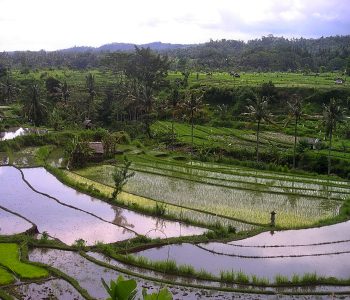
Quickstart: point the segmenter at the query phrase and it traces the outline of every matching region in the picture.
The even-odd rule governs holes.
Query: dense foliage
[[[184,71],[185,69],[194,70],[274,71],[295,71],[299,70],[307,73],[311,71],[316,72],[339,70],[346,71],[349,75],[350,36],[344,36],[322,37],[318,39],[307,39],[303,38],[290,40],[282,37],[275,37],[270,35],[257,39],[248,41],[226,40],[211,41],[205,44],[162,47],[153,45],[154,50],[170,57],[172,68]],[[76,69],[83,69],[107,66],[111,61],[115,61],[116,56],[110,57],[110,53],[115,52],[119,48],[118,63],[123,66],[123,61],[127,60],[132,48],[99,47],[99,49],[87,48],[73,48],[60,51],[47,52],[43,51],[34,52],[26,51],[5,52],[0,54],[0,77],[2,73],[1,69],[5,66],[15,67],[27,72],[31,69],[38,68],[49,68],[64,67]]]

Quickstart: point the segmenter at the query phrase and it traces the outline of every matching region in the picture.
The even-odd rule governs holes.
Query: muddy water
[[[0,235],[9,235],[21,233],[26,231],[32,227],[32,224],[23,219],[0,208]]]
[[[136,236],[131,231],[103,221],[86,213],[60,204],[50,198],[34,192],[22,179],[20,171],[13,167],[0,167],[0,205],[25,217],[37,225],[39,232],[47,231],[50,235],[55,237],[68,244],[72,244],[76,240],[81,238],[85,240],[89,246],[98,241],[108,243],[127,239]]]
[[[289,245],[306,245],[318,243],[330,242],[339,241],[350,240],[350,221],[340,223],[333,225],[317,228],[297,230],[276,231],[272,232],[265,232],[257,235],[253,237],[242,240],[228,243],[234,245],[254,246]],[[278,218],[278,213],[275,217]]]
[[[157,218],[148,216],[115,206],[106,203],[102,201],[79,192],[63,184],[43,168],[31,168],[29,169],[23,169],[25,179],[37,190],[56,198],[62,202],[94,214],[104,219],[117,225],[121,225],[131,229],[138,233],[152,237],[168,237],[194,235],[198,235],[203,233],[207,230],[200,228],[191,226],[187,226],[178,222],[167,221]]]
[[[91,296],[97,299],[105,299],[107,295],[101,283],[101,278],[103,278],[108,282],[116,279],[120,274],[125,278],[132,278],[137,281],[139,294],[138,295],[140,298],[140,292],[144,287],[148,293],[155,292],[161,287],[159,283],[157,283],[129,276],[107,268],[97,265],[82,257],[77,253],[68,251],[48,249],[35,249],[30,251],[29,256],[29,260],[49,264],[56,268],[73,277],[77,280],[81,287],[85,288]],[[284,295],[280,297],[275,295],[262,295],[254,294],[234,293],[215,291],[211,291],[203,289],[180,287],[175,285],[167,286],[173,295],[173,299],[186,299],[190,300],[201,299],[243,299],[315,299],[313,296],[293,296],[289,297]],[[317,299],[328,299],[328,296],[321,296]]]
[[[75,288],[65,281],[60,279],[51,280],[39,283],[31,283],[18,285],[8,291],[15,295],[17,299],[34,299],[67,300],[84,300],[84,299]]]
[[[302,275],[306,273],[316,272],[318,275],[322,275],[328,277],[332,276],[346,279],[350,278],[350,253],[335,255],[303,257],[271,258],[251,258],[233,257],[225,255],[215,254],[191,244],[183,244],[181,245],[173,245],[150,249],[139,252],[138,255],[144,256],[152,260],[162,260],[173,259],[179,264],[190,264],[197,270],[203,269],[216,275],[220,275],[221,270],[230,271],[232,270],[237,271],[241,270],[245,273],[251,275],[256,275],[260,277],[268,277],[272,282],[276,274],[280,274],[291,277],[294,273]]]

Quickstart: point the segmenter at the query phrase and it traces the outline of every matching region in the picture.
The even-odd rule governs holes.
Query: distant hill
[[[155,51],[164,51],[182,49],[188,48],[194,46],[193,44],[176,44],[157,42],[153,42],[151,43],[143,44],[121,43],[112,43],[103,45],[99,47],[77,46],[70,48],[58,50],[58,51],[63,52],[81,53],[90,51],[91,52],[108,52],[123,51],[128,52],[134,50],[135,46],[147,48],[148,47]]]
[[[316,74],[327,71],[350,72],[350,35],[323,37],[315,39],[297,38],[290,39],[270,35],[245,42],[238,40],[211,40],[207,43],[197,44],[176,44],[157,42],[136,45],[140,47],[149,47],[154,51],[168,56],[171,63],[170,68],[174,70],[182,70],[186,69],[197,70],[222,70],[240,72],[245,71],[268,72],[272,71],[301,72],[306,75],[312,73]],[[15,68],[25,69],[49,67],[67,67],[78,69],[95,68],[101,66],[101,61],[111,52],[134,52],[135,45],[131,43],[110,43],[98,47],[80,46],[54,51],[28,51],[0,52],[0,67],[8,65]]]

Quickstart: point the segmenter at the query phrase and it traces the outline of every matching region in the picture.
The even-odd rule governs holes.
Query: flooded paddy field
[[[15,234],[22,233],[32,228],[33,224],[18,216],[0,208],[0,235],[11,235]]]
[[[136,280],[140,291],[143,287],[149,292],[154,292],[165,286],[168,288],[173,295],[173,299],[226,299],[242,298],[245,299],[316,299],[310,296],[291,296],[283,295],[283,288],[275,295],[249,294],[249,287],[246,288],[248,293],[224,292],[225,291],[208,290],[204,288],[177,286],[175,280],[173,284],[167,285],[123,274],[123,273],[98,265],[81,256],[76,252],[48,249],[33,249],[29,254],[30,261],[36,261],[47,264],[59,269],[68,275],[76,279],[81,287],[85,288],[91,296],[97,299],[105,299],[107,295],[99,279],[103,278],[108,282],[115,279],[119,275],[123,275],[124,278],[132,278]],[[326,296],[317,296],[317,299],[327,299]],[[327,287],[323,289],[327,292]],[[339,291],[343,290],[340,286]],[[102,258],[97,255],[96,258]],[[301,291],[295,288],[295,291]],[[168,278],[165,274],[164,278]]]
[[[168,237],[192,235],[198,235],[204,233],[206,229],[186,225],[179,222],[169,221],[155,217],[148,216],[107,203],[79,192],[65,185],[59,181],[51,174],[43,168],[28,168],[23,170],[24,178],[38,191],[47,194],[57,199],[61,202],[88,212],[116,225],[131,229],[137,233],[151,237]]]
[[[254,275],[266,278],[273,282],[274,278],[278,274],[291,278],[295,274],[302,275],[306,273],[315,273],[321,276],[346,279],[350,278],[350,253],[319,256],[293,257],[275,257],[263,258],[232,256],[220,253],[221,249],[214,248],[218,253],[206,250],[211,250],[210,245],[202,248],[191,244],[176,245],[164,246],[160,248],[149,249],[138,253],[138,255],[143,256],[153,261],[166,260],[174,260],[179,265],[192,265],[198,272],[202,269],[215,275],[220,276],[221,271],[232,271],[237,272],[241,271],[250,276]],[[263,249],[259,254],[263,256],[269,255]]]
[[[0,141],[10,140],[16,138],[16,137],[31,134],[43,134],[47,133],[47,130],[45,129],[30,128],[16,127],[12,127],[10,128],[9,128],[5,131],[0,132]]]
[[[175,261],[177,266],[190,265],[198,272],[205,271],[216,277],[212,280],[197,279],[129,265],[97,252],[96,248],[90,248],[87,253],[88,257],[111,266],[103,266],[84,257],[77,252],[47,248],[34,248],[29,250],[29,260],[49,265],[72,277],[95,299],[105,299],[107,294],[101,282],[101,277],[108,282],[115,279],[120,275],[137,280],[139,294],[143,287],[149,292],[155,292],[165,285],[159,281],[167,281],[167,287],[175,299],[327,299],[331,293],[350,293],[350,286],[344,285],[275,286],[276,276],[283,276],[291,281],[294,275],[301,278],[306,274],[316,274],[327,278],[332,277],[342,280],[350,280],[350,221],[319,228],[266,232],[244,239],[228,242],[189,243],[173,244],[136,252],[132,255],[147,257],[151,261]],[[184,216],[196,217],[205,223],[209,220],[236,218],[244,221],[229,220],[237,223],[238,232],[243,228],[248,231],[259,227],[244,222],[255,222],[265,225],[269,222],[270,210],[277,210],[277,224],[287,227],[298,221],[300,225],[309,225],[327,217],[337,216],[340,207],[350,192],[345,181],[320,181],[309,179],[303,183],[301,177],[285,175],[271,178],[268,172],[252,173],[248,170],[239,168],[227,169],[223,166],[213,164],[209,166],[181,163],[167,163],[163,161],[154,165],[146,161],[133,163],[137,174],[129,180],[122,197],[143,197],[144,204],[153,205],[158,200],[173,205]],[[143,214],[108,203],[77,191],[65,185],[43,167],[18,169],[11,166],[2,166],[0,170],[0,235],[10,235],[23,232],[36,225],[41,237],[43,232],[69,245],[73,245],[77,240],[83,239],[89,247],[98,242],[107,244],[130,239],[140,234],[153,238],[177,237],[203,234],[207,229]],[[51,278],[35,282],[15,282],[5,290],[19,299],[45,299],[83,299],[79,292],[63,279]],[[112,166],[102,165],[77,171],[85,178],[104,184],[106,189],[110,189]],[[257,276],[268,281],[268,286],[254,285],[251,278],[247,284],[228,283],[220,280],[222,272],[243,272],[249,277]],[[35,148],[26,148],[25,152],[13,155],[13,162],[22,166],[32,164],[31,159],[16,163],[16,157],[31,157],[35,160]],[[61,151],[56,151],[48,163],[57,166],[61,163]],[[292,294],[326,293],[318,296],[305,295],[286,296]],[[336,295],[333,299],[341,299],[342,295]],[[275,295],[258,294],[268,292]],[[232,292],[218,290],[230,289]],[[111,265],[122,270],[117,271]],[[133,276],[125,274],[133,272]]]
[[[93,244],[99,241],[108,243],[127,239],[136,236],[133,232],[125,228],[109,223],[84,212],[61,204],[53,199],[33,191],[22,179],[21,172],[17,169],[13,167],[0,167],[1,188],[0,193],[1,199],[0,203],[4,207],[23,216],[32,222],[37,225],[39,232],[48,232],[51,236],[56,238],[67,244],[73,244],[76,240],[81,239],[85,240],[87,244]]]
[[[284,192],[273,192],[259,188],[241,189],[243,188],[223,186],[218,183],[216,184],[194,181],[189,178],[183,178],[141,171],[136,171],[135,176],[130,179],[125,188],[125,190],[131,193],[175,205],[183,206],[190,209],[199,208],[205,212],[217,214],[223,217],[234,218],[244,221],[265,224],[269,223],[270,212],[273,210],[280,212],[276,221],[278,225],[286,227],[311,225],[321,219],[332,217],[338,214],[342,201],[338,200],[332,200],[327,198],[311,196],[304,192],[304,194],[299,194]],[[108,185],[112,184],[111,179],[111,174],[113,171],[113,166],[104,165],[89,168],[78,171],[80,175],[85,176],[90,179],[95,180]],[[222,175],[218,174],[218,179]]]
[[[18,284],[6,289],[7,292],[11,294],[18,299],[24,300],[33,299],[39,299],[62,300],[85,300],[76,289],[71,285],[67,282],[61,279],[51,279],[42,282],[32,283],[24,283]]]

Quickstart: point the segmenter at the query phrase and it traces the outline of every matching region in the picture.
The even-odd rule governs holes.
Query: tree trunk
[[[329,138],[329,142],[328,157],[328,175],[330,175],[331,171],[331,155],[332,139],[332,128],[330,129]]]
[[[294,143],[293,158],[293,169],[297,168],[296,167],[296,151],[297,135],[297,126],[298,122],[296,117],[295,121],[294,134]]]
[[[192,109],[191,111],[191,154],[193,155],[194,139],[194,126],[193,119],[194,113]]]
[[[171,129],[172,135],[172,146],[174,150],[175,137],[174,128],[174,124],[175,112],[173,109],[172,116],[172,122],[171,127],[172,125]]]
[[[258,164],[259,162],[259,141],[260,143],[259,139],[260,125],[260,120],[258,120],[257,136],[257,140],[256,153],[256,160]]]

